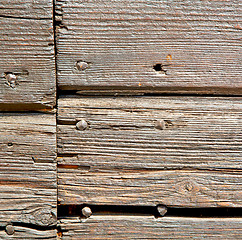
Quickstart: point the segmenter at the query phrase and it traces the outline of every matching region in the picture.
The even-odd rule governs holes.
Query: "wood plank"
[[[63,18],[57,32],[57,42],[58,54],[57,58],[58,68],[58,83],[60,88],[67,90],[71,89],[86,90],[108,89],[112,91],[119,90],[131,90],[186,93],[238,94],[242,94],[241,69],[241,45],[240,41],[242,24],[241,5],[238,1],[211,1],[207,0],[182,1],[175,0],[171,2],[154,0],[150,1],[141,0],[99,1],[95,0],[85,1],[73,0],[67,1],[57,0],[57,11],[59,19]],[[158,71],[152,69],[155,64]]]
[[[63,240],[68,239],[147,239],[217,239],[241,239],[242,221],[240,218],[224,218],[226,219],[215,218],[211,219],[207,218],[183,218],[169,217],[159,218],[139,216],[91,216],[91,217],[82,221],[75,219],[66,219],[61,220],[61,227],[63,231]]]
[[[189,207],[242,207],[241,142],[241,129],[242,123],[241,98],[176,97],[93,97],[64,96],[58,100],[58,167],[58,197],[61,204],[84,204],[143,205],[152,205],[163,204],[168,206]],[[75,124],[79,121],[84,121],[87,125],[86,130],[78,130]],[[157,128],[157,120],[165,120],[165,125],[164,129]]]
[[[53,13],[53,1],[51,0],[23,0],[25,1],[19,0],[1,0],[0,5],[0,16],[3,17],[22,18],[27,19],[25,18],[37,19],[41,19],[45,18],[52,19]]]
[[[56,230],[38,230],[25,227],[15,226],[14,227],[14,232],[12,235],[8,235],[5,231],[0,231],[0,238],[1,240],[10,239],[24,239],[22,240],[33,239],[57,239],[56,234]]]
[[[56,123],[55,114],[46,114],[28,113],[24,114],[16,113],[0,113],[0,150],[1,154],[0,171],[0,226],[4,226],[9,222],[42,226],[51,226],[56,224],[56,206],[57,194],[56,190],[57,186],[56,181]]]
[[[0,7],[0,50],[1,54],[0,61],[0,110],[34,110],[51,108],[55,105],[56,85],[55,67],[54,42],[52,12],[52,1],[48,0],[42,1],[21,1],[14,0],[10,1],[2,1]],[[11,11],[15,6],[15,9],[12,13]]]
[[[67,96],[59,99],[58,104],[58,154],[73,156],[73,164],[91,166],[110,166],[114,168],[143,168],[168,169],[172,168],[221,169],[241,169],[242,131],[242,103],[241,98],[227,98],[219,97],[215,98],[193,97],[120,97],[116,98],[108,97],[100,97],[96,98]],[[85,120],[89,127],[83,131],[78,130],[75,125],[80,120]],[[164,120],[166,129],[157,129],[157,123]],[[64,161],[59,164],[69,164]]]
[[[155,206],[160,204],[172,207],[242,207],[242,176],[241,172],[234,173],[224,172],[185,170],[172,170],[168,171],[151,169],[152,170],[124,170],[120,169],[116,170],[111,167],[106,169],[94,168],[89,170],[80,166],[79,168],[73,167],[70,161],[69,165],[58,168],[58,199],[60,204],[86,204],[109,205],[126,205]]]

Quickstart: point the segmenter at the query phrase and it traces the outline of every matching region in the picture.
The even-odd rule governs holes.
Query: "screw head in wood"
[[[76,127],[78,130],[82,130],[82,131],[86,129],[87,129],[88,125],[88,124],[84,119],[82,120],[81,120],[76,123]]]
[[[87,69],[89,65],[87,62],[82,61],[78,61],[77,63],[76,61],[76,66],[79,71],[83,71]]]
[[[163,130],[166,128],[165,121],[163,120],[157,120],[155,126],[156,129]]]
[[[7,224],[5,228],[6,233],[9,235],[13,235],[15,231],[14,230],[14,226],[11,224]]]
[[[164,216],[167,212],[167,208],[164,206],[159,205],[158,207],[157,205],[158,214],[159,212],[160,216]]]
[[[84,207],[81,211],[83,216],[87,217],[87,218],[91,216],[92,214],[92,212],[90,208],[88,207]]]

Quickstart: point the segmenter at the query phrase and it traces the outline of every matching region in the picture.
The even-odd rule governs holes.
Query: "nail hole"
[[[166,70],[163,69],[163,65],[159,63],[158,63],[154,65],[153,68],[156,72],[163,74],[167,75],[166,74]]]
[[[13,144],[14,143],[10,142],[6,145],[11,146],[13,146]]]

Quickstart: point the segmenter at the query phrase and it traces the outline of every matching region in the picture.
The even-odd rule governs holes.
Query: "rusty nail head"
[[[163,120],[157,120],[155,126],[155,128],[162,130],[165,129],[166,125],[165,127],[165,121]]]
[[[167,208],[164,206],[157,206],[157,209],[160,215],[160,216],[164,216],[167,212]]]
[[[88,64],[87,62],[79,61],[76,63],[76,66],[79,71],[83,71],[87,69],[89,65]]]
[[[81,210],[83,215],[83,216],[87,217],[87,218],[91,216],[92,214],[92,212],[90,208],[89,207],[85,207]]]
[[[85,130],[88,126],[87,122],[85,120],[81,120],[76,123],[76,128],[79,130]]]
[[[14,233],[14,226],[11,224],[7,224],[5,230],[8,235],[13,235]]]

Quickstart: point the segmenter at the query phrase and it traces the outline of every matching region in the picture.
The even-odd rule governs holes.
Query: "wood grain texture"
[[[59,99],[58,104],[58,153],[73,156],[74,163],[90,166],[109,166],[119,168],[148,168],[163,169],[188,167],[202,169],[241,169],[241,155],[242,103],[241,98],[233,98],[175,97],[102,97],[93,98],[83,97],[67,96]],[[85,119],[89,127],[83,131],[78,130],[75,125],[80,119]],[[161,120],[165,120],[165,129],[161,130],[156,128],[156,123]]]
[[[62,239],[106,239],[104,240],[111,239],[217,239],[241,239],[242,221],[240,218],[232,218],[222,219],[216,218],[212,219],[204,218],[185,218],[165,217],[156,219],[152,217],[136,216],[92,216],[85,220],[81,221],[77,219],[61,220],[61,228],[64,230]]]
[[[189,0],[183,1],[176,0],[171,2],[154,0],[149,1],[143,0],[138,1],[132,0],[109,1],[91,0],[87,1],[71,0],[57,0],[57,12],[62,20],[60,27],[57,31],[57,41],[58,55],[57,59],[58,71],[58,84],[61,89],[87,89],[91,90],[100,89],[110,89],[110,91],[130,89],[144,91],[191,93],[242,94],[241,72],[241,37],[242,19],[240,2],[235,0],[231,1],[224,0],[212,1]],[[79,60],[88,63],[88,68],[79,71],[76,65]],[[161,71],[156,71],[152,68],[156,64],[161,64]]]
[[[36,225],[41,226],[51,226],[56,224],[56,202],[57,198],[56,167],[56,120],[54,114],[40,114],[28,113],[24,114],[16,113],[2,113],[0,116],[0,150],[1,154],[0,167],[0,226],[5,226],[7,222]]]
[[[52,19],[53,13],[53,1],[51,0],[21,0],[1,0],[0,5],[0,16],[3,17],[21,18],[40,19],[44,19],[42,18],[48,19]]]
[[[0,61],[0,110],[34,110],[52,108],[55,104],[56,87],[55,64],[54,47],[53,22],[51,14],[53,5],[51,1],[37,1],[16,1],[5,1],[1,2],[0,9]],[[14,74],[15,79],[8,79],[7,74]],[[15,7],[14,12],[10,13],[11,9]]]
[[[172,207],[242,207],[242,176],[241,172],[235,173],[187,170],[172,170],[168,171],[151,169],[152,170],[116,170],[111,167],[106,169],[94,168],[89,170],[81,167],[77,168],[70,164],[64,167],[58,168],[58,199],[61,204],[86,204],[109,205],[126,205],[155,206],[160,204]]]
[[[14,227],[14,231],[15,231],[13,235],[9,235],[4,231],[0,231],[0,238],[1,240],[20,239],[26,240],[28,239],[32,240],[33,239],[57,239],[56,230],[38,230],[25,227],[15,226]]]
[[[84,204],[139,205],[153,205],[162,204],[170,206],[187,207],[238,207],[242,207],[241,168],[241,98],[172,97],[98,97],[94,98],[88,97],[65,96],[59,99],[58,104],[58,162],[58,195],[60,204]],[[75,123],[83,119],[88,123],[88,127],[83,131],[77,129]],[[165,126],[163,130],[156,128],[157,120],[165,120]]]

